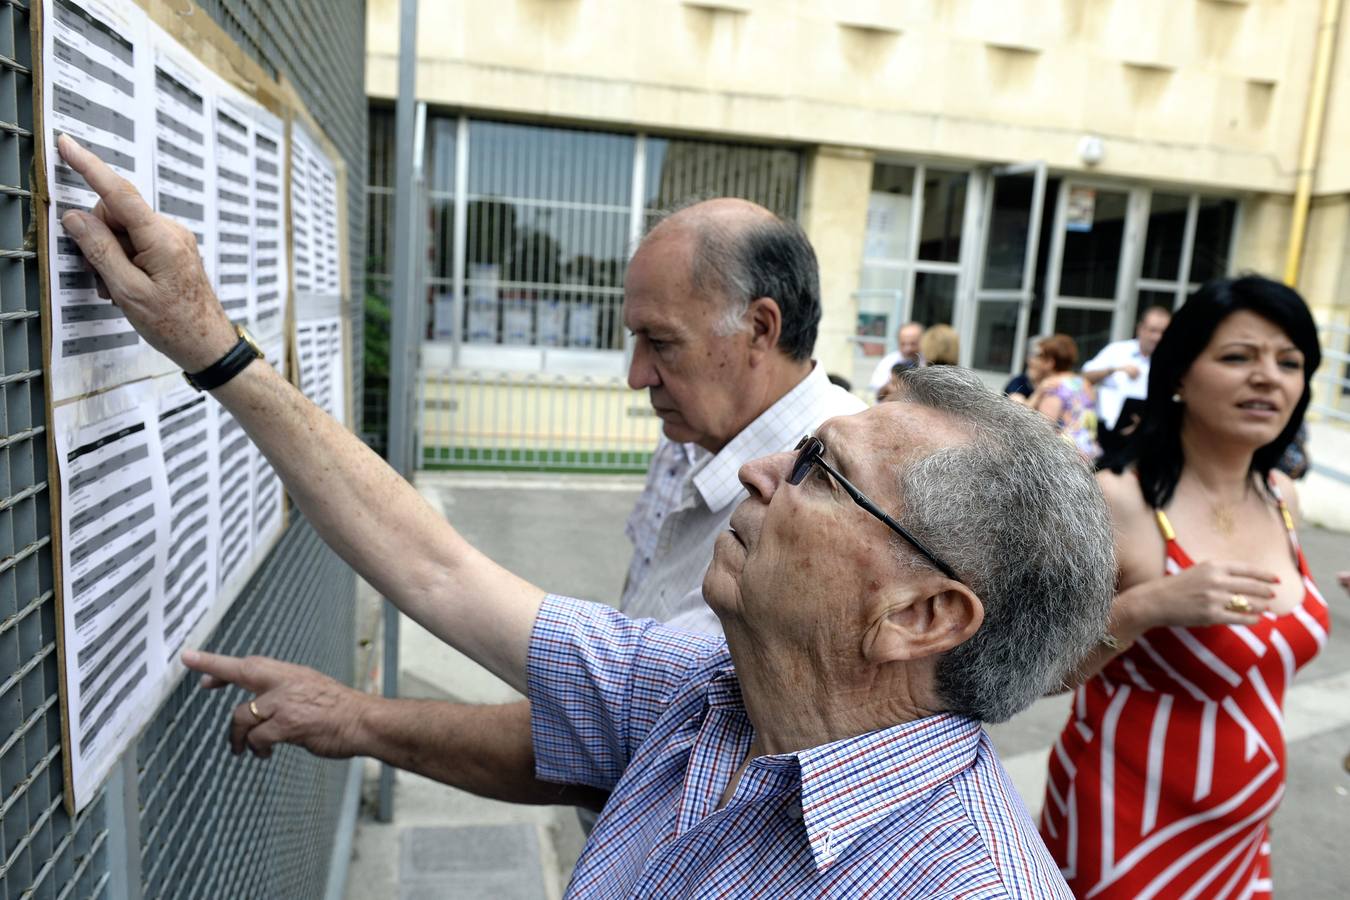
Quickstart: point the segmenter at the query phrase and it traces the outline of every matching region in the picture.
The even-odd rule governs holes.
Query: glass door
[[[1080,360],[1090,359],[1121,330],[1130,331],[1129,323],[1116,323],[1117,315],[1126,308],[1132,282],[1130,259],[1138,259],[1133,250],[1136,243],[1139,216],[1137,199],[1129,188],[1099,186],[1067,179],[1061,183],[1056,203],[1055,224],[1046,283],[1046,302],[1040,324],[1041,333],[1065,333],[1077,342]]]
[[[974,292],[974,311],[963,344],[969,348],[967,363],[972,369],[1009,374],[1020,370],[1023,363],[1039,244],[1046,183],[1046,166],[1040,162],[996,168],[988,173]]]

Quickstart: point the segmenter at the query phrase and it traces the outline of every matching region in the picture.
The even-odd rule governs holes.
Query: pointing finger
[[[204,686],[213,688],[229,684],[237,684],[249,690],[255,690],[250,684],[246,683],[247,678],[241,658],[202,651],[187,650],[182,653],[182,661],[187,668],[201,673],[205,676],[203,682]]]
[[[58,149],[65,162],[78,172],[100,197],[109,218],[125,227],[135,240],[138,230],[154,223],[155,213],[131,183],[119,175],[96,155],[82,146],[68,135],[63,134],[58,139]]]

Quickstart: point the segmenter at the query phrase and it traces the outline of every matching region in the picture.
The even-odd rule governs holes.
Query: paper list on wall
[[[215,598],[218,503],[215,493],[214,438],[208,396],[180,382],[159,397],[157,417],[169,498],[168,554],[164,581],[163,636],[167,658],[175,658],[187,634]]]
[[[216,216],[214,162],[208,85],[199,65],[187,58],[174,40],[156,26],[152,26],[152,44],[154,51],[155,116],[154,127],[154,203],[157,210],[184,225],[195,236],[205,269],[213,282],[216,263],[215,220]]]
[[[284,135],[281,120],[258,108],[255,112],[254,149],[253,272],[253,284],[256,292],[253,323],[260,333],[281,327],[287,288],[285,257],[285,201],[283,189]]]
[[[345,424],[344,362],[342,348],[342,320],[335,317],[298,320],[296,324],[296,341],[301,391],[321,408]]]
[[[93,208],[98,198],[79,175],[63,163],[55,149],[58,134],[69,133],[147,196],[152,196],[151,128],[146,124],[153,76],[148,44],[148,21],[142,11],[130,3],[112,6],[90,0],[53,0],[44,6],[44,118],[48,151],[46,174],[52,197],[48,236],[51,263],[52,349],[52,386],[54,399],[61,399],[172,368],[166,359],[146,346],[117,307],[97,296],[95,276],[59,221],[68,210]]]
[[[186,386],[175,366],[139,339],[116,306],[97,297],[95,279],[58,219],[68,209],[92,207],[97,198],[55,152],[55,136],[68,131],[122,174],[160,211],[193,232],[208,275],[236,321],[251,324],[271,364],[285,372],[288,353],[285,166],[289,153],[284,122],[213,74],[133,4],[100,0],[49,0],[44,6],[44,136],[53,209],[48,233],[52,311],[52,431],[57,451],[60,507],[63,698],[74,805],[83,809],[183,672],[177,653],[210,632],[286,524],[284,494],[279,478],[233,418],[212,399]]]
[[[220,534],[217,585],[222,586],[234,584],[246,571],[252,548],[254,456],[257,452],[240,424],[226,409],[212,401],[217,448],[217,476],[219,487]]]
[[[218,96],[214,112],[214,131],[216,155],[216,186],[218,248],[215,286],[220,302],[233,322],[250,324],[254,315],[251,306],[253,182],[252,137],[247,107],[224,96]]]
[[[313,214],[310,196],[309,159],[311,142],[306,138],[302,127],[297,125],[292,129],[291,154],[291,180],[290,203],[294,289],[297,294],[313,293],[315,289],[311,223]]]
[[[338,268],[336,175],[327,158],[313,151],[309,156],[310,173],[309,180],[313,225],[314,291],[323,295],[340,295],[340,286]]]
[[[163,479],[157,430],[145,415],[152,383],[139,382],[57,408],[53,413],[63,501],[61,510],[63,581],[62,602],[72,760],[77,795],[94,789],[116,757],[109,752],[126,733],[138,727],[139,694],[149,689],[162,670],[162,655],[151,650],[158,649],[156,595],[157,555],[169,501]]]

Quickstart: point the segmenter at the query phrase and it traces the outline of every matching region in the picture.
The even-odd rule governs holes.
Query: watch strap
[[[250,364],[254,360],[261,357],[256,345],[239,330],[239,340],[225,355],[207,368],[195,373],[184,372],[184,377],[189,384],[198,391],[209,391],[224,385]]]

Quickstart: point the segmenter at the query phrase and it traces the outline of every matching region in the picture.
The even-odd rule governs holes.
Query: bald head
[[[729,334],[745,327],[744,318],[751,302],[762,297],[775,301],[783,319],[778,349],[793,361],[804,362],[811,358],[821,312],[818,265],[813,249],[799,226],[750,201],[736,198],[715,198],[677,208],[659,219],[644,239],[638,252],[653,244],[668,241],[690,242],[689,284],[696,294],[722,306],[721,331]]]
[[[737,198],[724,197],[701,201],[678,207],[662,216],[648,232],[647,239],[652,238],[664,231],[686,228],[699,233],[706,229],[722,229],[731,233],[756,224],[767,224],[779,221],[779,217],[766,208],[750,201]]]

